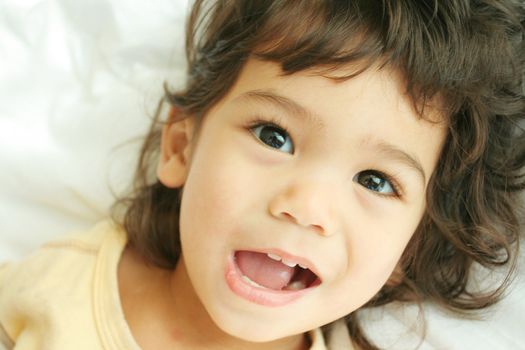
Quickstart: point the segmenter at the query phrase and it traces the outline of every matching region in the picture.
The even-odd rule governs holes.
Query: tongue
[[[289,267],[278,261],[270,259],[266,254],[246,251],[240,251],[235,254],[237,264],[242,273],[250,279],[260,285],[275,290],[280,290],[288,285],[294,274],[295,268]]]

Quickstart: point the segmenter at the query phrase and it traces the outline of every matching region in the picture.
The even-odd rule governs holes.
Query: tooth
[[[253,286],[263,288],[267,289],[266,288],[266,287],[260,285],[253,281],[248,277],[244,275],[241,278],[248,283]]]
[[[307,286],[301,281],[296,281],[291,283],[284,289],[289,290],[300,290],[305,288]]]
[[[300,264],[297,264],[303,269],[307,269],[307,267]]]
[[[282,260],[281,262],[286,265],[290,267],[294,267],[298,264],[297,263],[288,261],[283,259]]]
[[[277,261],[281,261],[282,258],[279,256],[271,253],[267,253],[267,256],[272,259]]]

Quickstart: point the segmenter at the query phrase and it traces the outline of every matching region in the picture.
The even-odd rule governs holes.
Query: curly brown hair
[[[182,91],[172,92],[167,88],[141,150],[132,191],[125,197],[119,198],[112,208],[112,216],[128,233],[129,241],[149,262],[163,268],[174,269],[180,254],[179,213],[182,188],[168,189],[156,179],[154,171],[158,160],[162,121],[161,105],[167,101],[184,115],[202,118],[232,87],[248,57],[279,63],[285,76],[314,67],[322,75],[339,80],[350,79],[375,64],[395,68],[404,75],[407,93],[422,118],[428,101],[440,95],[448,125],[448,135],[426,193],[427,209],[401,259],[402,277],[398,284],[388,284],[364,307],[371,307],[395,301],[432,301],[458,312],[483,308],[496,303],[511,279],[517,256],[523,209],[518,193],[525,188],[525,104],[524,61],[525,5],[518,0],[380,1],[361,0],[285,1],[197,0],[193,6],[187,26],[186,49],[188,68],[186,85]],[[489,268],[508,266],[505,279],[491,291],[477,291],[467,288],[474,263]],[[363,349],[378,349],[365,336],[354,313],[345,317],[353,342]],[[350,63],[358,63],[352,75],[336,77],[330,74]]]

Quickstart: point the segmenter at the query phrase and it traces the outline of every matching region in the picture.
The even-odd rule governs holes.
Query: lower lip
[[[314,289],[315,286],[296,291],[280,291],[256,287],[251,285],[242,279],[242,274],[235,262],[232,254],[228,259],[225,275],[226,281],[230,289],[237,295],[247,300],[260,305],[274,307],[283,306],[293,302]]]

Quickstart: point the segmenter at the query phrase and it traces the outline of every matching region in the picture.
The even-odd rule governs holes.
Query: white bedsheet
[[[130,180],[139,142],[115,149],[118,144],[144,133],[149,124],[146,115],[151,115],[161,93],[163,81],[167,80],[174,86],[180,85],[184,68],[183,51],[183,24],[187,9],[187,0],[88,0],[0,0],[0,261],[16,259],[30,252],[43,242],[73,229],[86,228],[106,216],[112,197],[110,188],[120,192]],[[426,307],[427,336],[420,349],[525,349],[525,283],[522,258],[521,271],[508,297],[481,321],[461,320],[430,306]],[[399,308],[394,305],[366,314],[366,325],[372,338],[387,349],[407,349],[415,346],[413,308]]]

